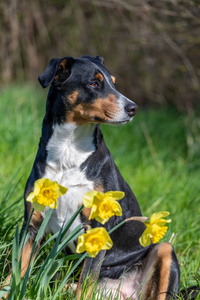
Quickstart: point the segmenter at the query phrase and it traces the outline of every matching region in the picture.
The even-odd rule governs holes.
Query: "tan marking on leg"
[[[22,253],[22,257],[21,272],[21,278],[23,278],[27,270],[29,263],[32,250],[33,245],[33,241],[32,240],[28,240],[27,243],[24,248]],[[31,261],[32,263],[32,261],[34,257],[34,256],[33,254]]]
[[[116,78],[115,77],[111,75],[111,78],[114,85],[116,82]]]
[[[172,246],[168,243],[165,242],[155,246],[151,251],[144,265],[143,270],[143,275],[141,279],[141,283],[144,281],[142,285],[141,295],[141,299],[144,300],[148,299],[153,300],[155,299],[160,300],[165,300],[170,296],[166,293],[168,288],[170,273],[170,269],[172,261],[171,252],[172,254]],[[159,273],[159,279],[154,277],[157,276],[157,270]]]
[[[107,121],[111,121],[120,110],[120,109],[117,102],[117,98],[114,94],[110,94],[105,98],[100,98],[96,99],[94,103],[82,103],[73,108],[70,112],[67,113],[66,118],[66,122],[71,123],[73,123],[79,126],[89,122],[98,123],[104,123]]]
[[[158,299],[160,300],[164,300],[167,298],[167,294],[166,293],[168,289],[170,274],[170,270],[172,262],[172,246],[168,243],[162,243],[159,248],[158,251],[158,257],[161,261],[160,278],[159,290],[159,294]]]
[[[76,101],[79,94],[79,92],[77,91],[75,91],[67,97],[68,102],[71,104],[75,104]]]
[[[101,73],[97,73],[95,76],[95,78],[99,79],[102,83],[104,79],[104,78],[102,74]]]

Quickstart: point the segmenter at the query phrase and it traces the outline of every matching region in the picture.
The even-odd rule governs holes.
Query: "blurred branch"
[[[193,66],[189,59],[182,49],[176,44],[166,32],[162,30],[162,28],[160,24],[152,20],[152,22],[154,25],[158,30],[165,41],[173,50],[182,60],[186,67],[190,75],[192,82],[193,86],[195,89],[198,88],[200,81],[199,83],[199,79]]]

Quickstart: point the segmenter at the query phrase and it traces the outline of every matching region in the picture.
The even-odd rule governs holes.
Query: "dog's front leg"
[[[84,262],[84,263],[81,274],[80,275],[78,286],[76,292],[77,300],[84,299],[90,299],[94,285],[98,278],[103,260],[105,256],[106,250],[101,250],[95,258],[87,258]],[[87,285],[89,287],[87,291],[85,291],[83,299],[81,296],[82,294],[83,283],[86,279]]]
[[[32,262],[37,251],[41,245],[43,240],[45,239],[41,238],[38,243],[35,247],[34,253],[32,254],[32,258],[31,255],[32,251],[35,240],[39,229],[43,221],[43,219],[40,212],[34,211],[34,212],[30,221],[30,223],[27,230],[27,233],[29,233],[29,237],[27,242],[25,246],[23,247],[22,251],[22,255],[21,274],[21,278],[23,278],[27,270],[30,261],[30,263]],[[22,230],[20,235],[20,239],[21,239],[23,234],[24,234],[24,230],[26,226],[26,221],[24,221],[24,223],[22,227]]]
[[[32,251],[34,242],[43,219],[40,213],[35,211],[34,211],[33,215],[30,221],[27,231],[30,234],[28,240],[24,246],[22,247],[21,258],[22,256],[21,265],[21,278],[23,278],[25,274],[30,263],[32,262],[37,251],[41,245],[43,239],[39,240],[39,241],[35,248],[33,255],[31,256]],[[10,285],[10,283],[12,275],[12,271],[11,269],[11,273],[6,279],[4,286]],[[21,239],[25,229],[27,221],[25,219],[22,229],[20,236],[20,240]],[[3,298],[7,299],[8,294],[6,294]]]

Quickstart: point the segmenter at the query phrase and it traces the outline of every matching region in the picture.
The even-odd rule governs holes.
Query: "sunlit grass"
[[[200,280],[200,215],[200,176],[199,172],[200,160],[194,149],[200,147],[200,143],[193,144],[192,152],[188,140],[188,124],[186,116],[172,109],[146,110],[140,109],[134,119],[130,124],[119,127],[102,126],[105,140],[107,145],[114,157],[116,163],[122,174],[133,190],[140,204],[143,214],[148,216],[157,211],[166,210],[170,212],[172,221],[167,234],[163,240],[171,241],[176,251],[181,268],[181,287],[199,284]],[[23,195],[25,184],[32,167],[39,141],[43,116],[45,109],[46,92],[39,87],[27,86],[11,86],[1,91],[0,98],[0,126],[1,138],[0,149],[1,153],[0,160],[0,171],[1,175],[0,188],[0,218],[1,222],[0,231],[0,276],[2,283],[6,277],[11,259],[11,246],[17,224],[21,226],[23,219]],[[53,243],[43,249],[37,265],[29,283],[28,288],[38,271],[38,267],[42,263],[52,247]],[[48,286],[48,296],[51,300],[52,287]],[[64,276],[65,266],[61,267],[61,277]],[[62,292],[57,299],[64,299]],[[192,124],[195,124],[196,119],[193,115]],[[74,298],[73,294],[67,298]],[[196,136],[200,134],[198,130]],[[59,258],[62,259],[62,253]]]

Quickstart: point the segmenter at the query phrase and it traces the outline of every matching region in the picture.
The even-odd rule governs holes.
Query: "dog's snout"
[[[134,103],[130,103],[125,106],[125,109],[127,113],[130,117],[133,117],[136,113],[137,109],[138,111],[138,106],[133,102]]]

